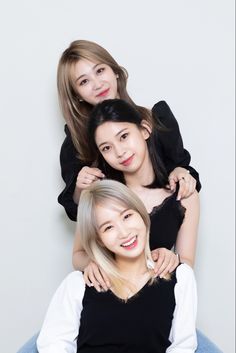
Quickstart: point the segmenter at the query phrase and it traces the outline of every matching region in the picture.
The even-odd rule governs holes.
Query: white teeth
[[[129,241],[129,242],[121,244],[122,247],[127,247],[134,243],[136,240],[136,236]]]

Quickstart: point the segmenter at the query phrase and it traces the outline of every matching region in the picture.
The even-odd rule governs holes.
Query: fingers
[[[170,174],[168,180],[169,178],[169,185],[171,190],[175,192],[176,187],[176,183],[179,182],[179,188],[177,198],[177,200],[181,200],[182,198],[186,198],[188,197],[195,191],[196,187],[196,181],[191,175],[189,171],[185,168],[180,167],[176,167]]]
[[[163,248],[153,250],[152,255],[153,257],[157,255],[158,253],[158,258],[156,262],[154,270],[155,274],[161,278],[165,277],[167,274],[173,272],[174,269],[178,266],[179,262],[179,257],[171,251],[167,249]],[[155,262],[154,258],[153,259]]]
[[[170,176],[169,179],[169,184],[170,190],[174,192],[176,189],[176,184],[178,180],[177,180],[173,177]]]
[[[90,184],[99,179],[103,179],[105,176],[100,169],[96,168],[91,168],[86,166],[81,169],[81,170],[78,174],[76,182],[76,186],[81,189],[83,189],[87,188]]]
[[[154,262],[156,262],[158,258],[158,249],[151,251],[152,258]]]
[[[195,190],[196,186],[196,180],[189,174],[185,175],[187,176],[182,176],[179,181],[179,189],[177,197],[177,200],[181,200],[181,199],[189,197]]]
[[[96,263],[92,262],[85,268],[84,273],[84,277],[85,283],[89,286],[94,286],[97,291],[100,292],[101,292],[101,290],[107,291],[110,286],[110,283],[108,278],[106,274],[98,267]]]

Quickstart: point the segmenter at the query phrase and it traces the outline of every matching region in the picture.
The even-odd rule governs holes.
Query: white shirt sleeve
[[[176,305],[172,322],[172,326],[169,337],[171,344],[166,351],[166,353],[194,353],[197,347],[196,326],[197,300],[197,296],[196,283],[193,271],[191,267],[186,264],[181,264],[176,271],[177,282],[175,286],[175,297]]]
[[[78,271],[74,271],[66,277],[57,290],[52,299],[47,312],[41,331],[37,340],[37,346],[39,353],[76,353],[77,349],[77,340],[80,322],[80,317],[82,309],[82,301],[84,296],[85,286],[82,273]]]

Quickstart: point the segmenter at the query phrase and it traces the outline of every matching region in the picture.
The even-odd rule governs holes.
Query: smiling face
[[[85,59],[81,59],[72,67],[72,74],[75,86],[78,93],[81,99],[87,102],[93,106],[106,99],[110,99],[119,98],[117,87],[117,77],[111,68],[111,67],[106,64],[100,63],[95,63],[91,61]]]
[[[147,129],[140,127],[133,123],[123,122],[116,122],[108,121],[97,127],[95,134],[95,142],[100,152],[108,164],[115,169],[123,172],[124,174],[129,173],[135,173],[146,167],[150,164],[147,144],[146,140],[149,136]]]
[[[144,256],[145,247],[147,238],[147,229],[142,218],[139,213],[131,209],[129,209],[124,205],[111,201],[104,204],[100,204],[96,205],[95,215],[98,228],[98,235],[104,246],[114,254],[116,260],[123,259],[136,259]]]

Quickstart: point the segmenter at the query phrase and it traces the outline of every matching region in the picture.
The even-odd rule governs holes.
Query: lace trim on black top
[[[159,205],[153,207],[149,215],[151,217],[155,214],[168,203],[168,201],[172,200],[174,197],[178,207],[181,216],[184,220],[186,209],[181,203],[181,201],[176,200],[176,199],[178,192],[179,187],[177,187],[175,192],[169,196],[164,199]]]

